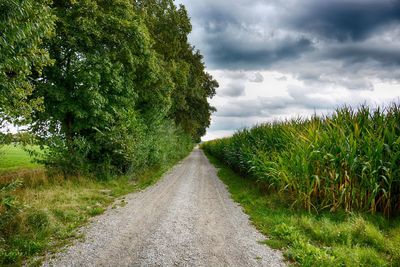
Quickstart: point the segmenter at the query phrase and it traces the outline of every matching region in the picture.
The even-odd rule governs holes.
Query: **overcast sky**
[[[220,87],[211,102],[218,110],[212,117],[212,124],[203,140],[207,140],[232,134],[235,130],[262,122],[282,119],[297,116],[308,116],[313,113],[326,114],[345,104],[357,107],[361,102],[372,106],[384,105],[394,101],[400,102],[400,0],[268,0],[180,0],[176,3],[183,3],[189,11],[193,27],[190,42],[203,53],[208,71],[218,80]]]

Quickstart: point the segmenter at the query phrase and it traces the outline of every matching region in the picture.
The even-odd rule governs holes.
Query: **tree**
[[[53,63],[47,52],[42,46],[43,38],[48,38],[53,34],[54,18],[46,0],[2,0],[0,3],[0,127],[7,122],[17,122],[29,118],[32,111],[41,107],[42,99],[39,97],[31,97],[35,88],[32,83],[31,76],[40,74],[43,68]]]
[[[135,0],[135,6],[137,11],[140,12],[150,33],[153,40],[153,48],[164,61],[173,61],[179,58],[182,53],[184,53],[189,45],[187,39],[189,33],[191,32],[192,28],[187,12],[184,6],[180,5],[178,9],[173,0]]]
[[[188,42],[187,37],[191,30],[191,24],[185,8],[181,5],[178,9],[171,0],[145,0],[141,1],[121,0],[54,0],[50,7],[56,18],[54,35],[44,40],[43,46],[55,64],[43,68],[43,73],[36,72],[31,74],[32,84],[36,87],[30,99],[43,99],[43,108],[34,112],[32,118],[33,122],[31,128],[48,147],[45,163],[51,166],[59,167],[66,172],[124,173],[133,168],[138,169],[159,164],[167,158],[185,152],[190,145],[190,140],[199,141],[210,121],[210,116],[213,109],[209,104],[207,98],[213,96],[218,85],[205,70],[201,55]]]
[[[199,142],[201,137],[206,133],[206,128],[210,126],[211,113],[217,110],[208,103],[208,99],[214,96],[216,92],[216,88],[219,86],[216,80],[214,80],[212,76],[205,71],[205,67],[202,58],[203,58],[199,51],[195,51],[192,47],[186,54],[186,61],[189,66],[189,70],[186,87],[181,87],[181,91],[185,90],[183,95],[178,94],[181,93],[177,90],[174,104],[171,110],[170,116],[175,119],[176,123],[182,126],[184,130],[192,135],[193,139],[197,142]],[[176,100],[180,97],[179,101]]]
[[[177,8],[172,0],[135,0],[135,7],[142,15],[153,41],[152,47],[156,52],[162,67],[164,75],[169,77],[171,92],[170,96],[171,100],[171,105],[168,113],[170,118],[174,119],[177,125],[181,126],[196,142],[200,141],[200,137],[205,134],[206,129],[210,123],[210,119],[211,113],[216,110],[208,104],[208,99],[214,96],[218,83],[205,71],[205,67],[200,52],[195,50],[189,43],[187,36],[191,32],[192,28],[188,14],[183,4]]]
[[[130,0],[87,0],[75,1],[55,0],[51,8],[57,17],[55,36],[47,40],[45,45],[55,63],[45,68],[41,78],[36,79],[35,97],[44,99],[44,109],[35,113],[33,130],[44,139],[49,136],[58,137],[57,145],[53,145],[55,149],[61,150],[61,158],[63,154],[75,155],[99,166],[108,164],[123,172],[129,164],[126,160],[124,151],[129,150],[120,140],[128,139],[121,136],[119,140],[110,136],[120,129],[127,127],[126,123],[135,113],[136,103],[139,97],[148,94],[157,95],[152,86],[158,82],[157,66],[154,57],[149,48],[149,37],[146,29],[135,12]],[[131,129],[122,132],[130,133]]]

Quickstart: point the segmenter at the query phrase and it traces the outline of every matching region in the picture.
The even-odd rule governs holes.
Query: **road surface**
[[[109,209],[104,214],[97,217],[86,227],[82,230],[85,236],[84,240],[76,243],[45,262],[43,266],[228,266],[285,266],[280,252],[270,248],[258,242],[266,239],[250,223],[248,217],[243,212],[239,205],[233,202],[225,186],[217,177],[215,168],[211,165],[201,150],[195,149],[191,154],[172,169],[156,184],[141,192],[134,193],[126,196],[127,205],[116,209]]]

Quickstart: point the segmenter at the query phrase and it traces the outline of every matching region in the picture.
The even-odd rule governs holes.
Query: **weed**
[[[104,212],[104,208],[100,207],[92,207],[94,208],[90,208],[88,212],[89,215],[91,216],[95,216],[103,213]]]

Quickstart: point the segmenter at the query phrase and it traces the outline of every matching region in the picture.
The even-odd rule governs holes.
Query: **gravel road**
[[[258,242],[266,239],[249,222],[248,216],[244,214],[240,206],[232,201],[225,186],[217,177],[215,168],[211,165],[201,150],[195,149],[189,156],[171,170],[155,185],[150,187],[143,191],[126,196],[127,205],[116,209],[109,209],[104,214],[97,217],[86,227],[82,230],[85,236],[84,240],[76,243],[45,262],[43,266],[228,266],[286,266],[279,251],[273,250]]]

